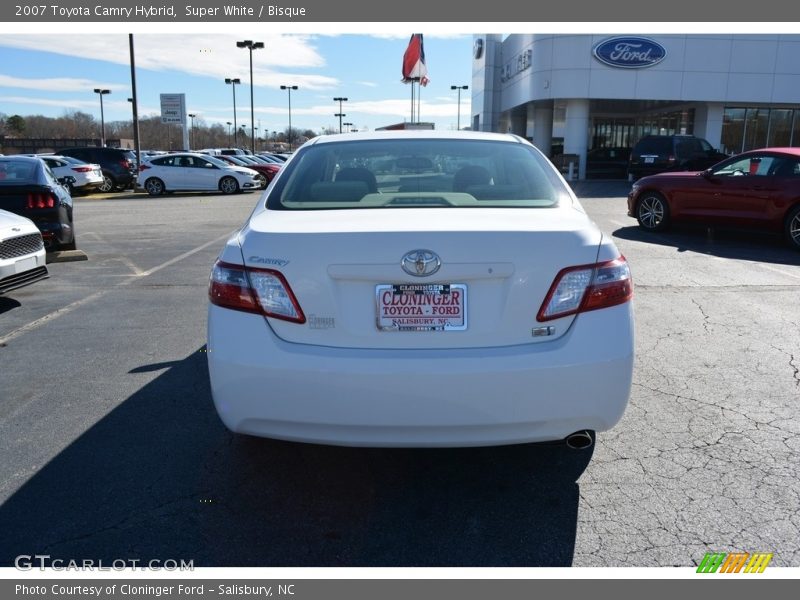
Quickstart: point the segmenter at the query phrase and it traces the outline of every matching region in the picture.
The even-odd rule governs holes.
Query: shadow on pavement
[[[615,230],[612,234],[615,238],[641,242],[675,248],[679,252],[691,251],[724,258],[776,264],[795,265],[800,264],[800,253],[788,246],[780,236],[756,232],[720,229],[691,225],[673,225],[668,231],[655,233],[643,231],[639,226],[628,226]]]
[[[130,560],[194,560],[195,566],[570,566],[573,558],[579,497],[578,479],[591,459],[592,451],[571,451],[561,445],[521,446],[474,449],[359,449],[297,444],[230,435],[218,419],[210,397],[204,349],[179,362],[121,404],[36,473],[0,507],[0,565],[12,565],[17,554],[48,554],[54,559]]]
[[[20,302],[10,297],[4,296],[0,296],[0,314],[2,314],[9,311],[22,306]]]
[[[570,181],[568,183],[578,198],[626,198],[631,189],[632,184],[626,180],[592,180]]]

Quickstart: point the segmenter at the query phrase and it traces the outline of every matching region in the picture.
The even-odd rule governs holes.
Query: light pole
[[[106,146],[105,133],[104,118],[103,95],[109,94],[112,92],[108,89],[94,88],[94,93],[98,93],[100,97],[101,119],[101,146],[104,147]]]
[[[255,155],[255,140],[258,135],[259,127],[255,127],[254,130],[253,137],[254,135],[253,148],[252,150]]]
[[[348,133],[352,131],[351,127],[353,126],[353,123],[349,122],[344,122],[343,125],[348,127]]]
[[[458,107],[457,126],[457,130],[460,130],[460,102],[461,90],[465,90],[469,89],[467,85],[457,86],[452,84],[450,88],[452,90],[458,90]]]
[[[231,128],[232,122],[226,122],[227,126],[228,126],[229,142],[229,146],[232,145],[231,134]]]
[[[198,115],[195,113],[189,113],[188,116],[189,116],[191,120],[190,139],[190,144],[192,149],[196,148],[195,147],[194,138],[194,118]]]
[[[292,153],[292,136],[291,113],[291,90],[297,90],[299,86],[293,85],[289,86],[285,85],[281,85],[280,89],[288,91],[288,106],[289,128],[288,136],[289,146],[289,152]]]
[[[249,50],[250,66],[250,88],[251,120],[251,132],[252,142],[251,151],[255,154],[255,144],[254,109],[253,86],[253,60],[252,56],[253,50],[264,48],[264,42],[254,42],[251,40],[245,40],[243,41],[237,41],[235,45],[239,48],[246,48]]]
[[[232,86],[233,94],[233,105],[234,119],[233,123],[234,139],[234,147],[238,144],[237,130],[236,119],[236,105],[235,90],[235,86],[241,83],[240,78],[225,78],[225,83]]]
[[[332,99],[339,104],[339,112],[333,115],[339,117],[339,133],[342,133],[342,117],[347,116],[342,111],[342,102],[348,101],[348,98],[344,97],[336,97]]]

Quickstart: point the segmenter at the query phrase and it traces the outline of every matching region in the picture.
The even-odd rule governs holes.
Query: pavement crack
[[[692,299],[692,303],[696,305],[700,311],[703,317],[703,327],[704,331],[708,333],[709,329],[708,327],[710,318],[701,305],[696,300]]]

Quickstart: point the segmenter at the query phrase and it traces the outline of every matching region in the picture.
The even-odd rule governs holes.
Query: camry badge
[[[429,250],[420,249],[412,251],[403,256],[401,262],[401,266],[404,271],[410,275],[418,277],[422,277],[431,275],[437,272],[441,266],[441,260],[437,254]]]

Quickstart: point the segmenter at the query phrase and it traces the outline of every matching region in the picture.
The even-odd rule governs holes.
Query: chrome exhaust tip
[[[579,450],[586,449],[592,446],[594,442],[593,437],[589,431],[584,430],[577,432],[571,434],[565,438],[565,442],[568,448]]]

